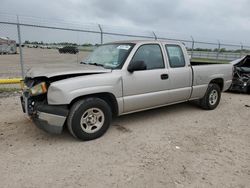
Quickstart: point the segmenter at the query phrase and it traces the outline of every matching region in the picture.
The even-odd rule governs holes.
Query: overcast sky
[[[87,0],[27,0],[1,0],[0,12],[32,16],[57,20],[55,19],[66,20],[73,20],[80,23],[99,23],[104,25],[121,26],[131,28],[136,27],[145,30],[151,30],[174,34],[178,37],[188,37],[191,35],[197,39],[211,41],[215,41],[219,39],[222,41],[250,44],[250,0],[193,0]]]

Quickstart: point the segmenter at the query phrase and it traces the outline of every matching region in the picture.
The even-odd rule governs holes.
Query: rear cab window
[[[185,60],[183,52],[181,47],[178,45],[167,44],[166,46],[165,44],[165,47],[167,54],[169,62],[171,68],[174,68],[185,67]]]

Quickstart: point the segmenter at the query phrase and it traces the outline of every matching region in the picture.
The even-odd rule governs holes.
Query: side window
[[[157,44],[146,44],[141,46],[140,46],[134,56],[132,60],[133,61],[144,61],[147,67],[147,70],[163,68],[165,67],[161,50],[160,46]]]
[[[185,65],[185,61],[183,53],[181,47],[177,45],[165,45],[165,47],[167,51],[169,61],[170,65],[170,67],[174,68],[179,67],[184,67]]]

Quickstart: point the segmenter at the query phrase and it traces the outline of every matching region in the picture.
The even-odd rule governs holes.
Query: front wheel
[[[201,100],[200,98],[200,106],[204,109],[208,110],[212,110],[216,108],[218,105],[220,101],[221,96],[221,92],[220,87],[216,84],[210,84],[209,83],[208,88],[205,95]]]
[[[109,105],[103,100],[99,98],[87,98],[77,102],[71,107],[67,122],[68,128],[71,134],[75,137],[82,140],[92,140],[101,137],[107,130],[108,129],[112,119],[112,113]]]

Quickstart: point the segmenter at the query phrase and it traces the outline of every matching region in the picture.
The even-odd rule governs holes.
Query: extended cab
[[[51,133],[61,133],[64,125],[66,125],[73,136],[83,140],[89,140],[97,138],[103,135],[107,130],[111,122],[112,117],[172,104],[193,100],[197,100],[202,108],[209,110],[215,109],[220,102],[221,92],[226,90],[230,87],[232,80],[232,64],[215,64],[191,63],[185,47],[182,43],[178,42],[160,41],[122,41],[105,44],[95,49],[81,64],[64,67],[55,67],[55,69],[49,69],[43,68],[32,69],[28,72],[24,81],[25,85],[21,99],[23,110],[26,113],[32,118],[37,126]]]

